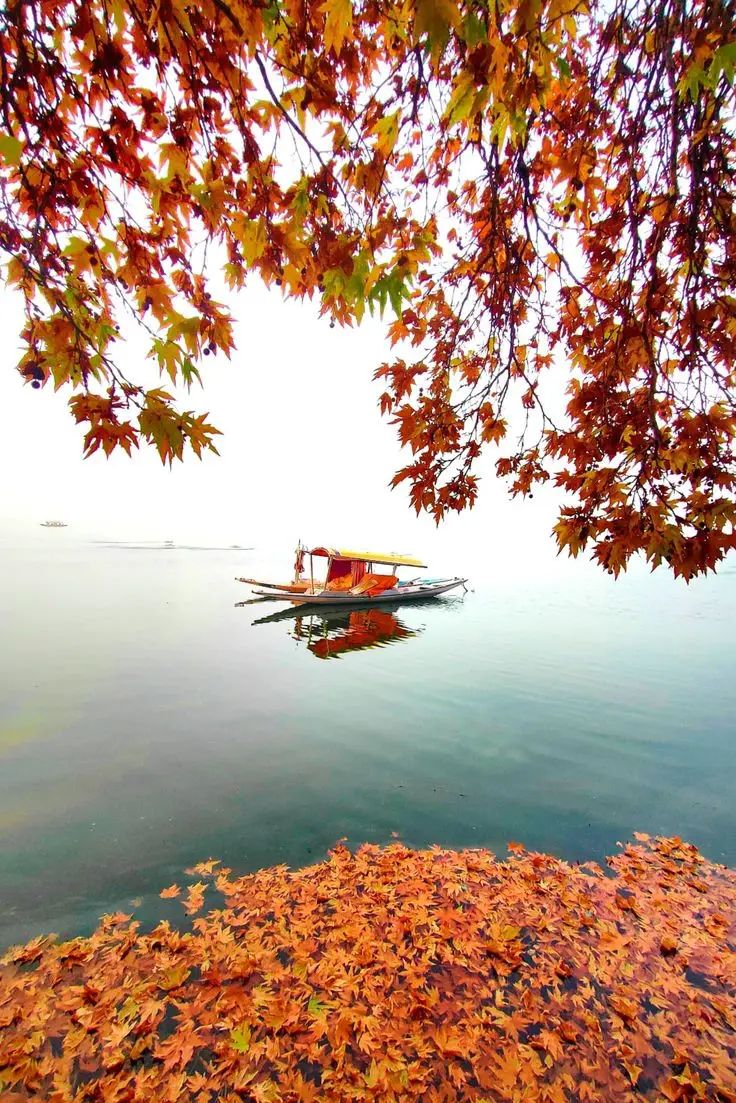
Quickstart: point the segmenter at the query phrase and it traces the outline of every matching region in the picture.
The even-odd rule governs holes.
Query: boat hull
[[[265,596],[303,606],[327,605],[337,607],[356,605],[370,605],[406,601],[420,597],[432,597],[440,595],[465,584],[468,580],[460,577],[429,582],[411,583],[393,588],[371,597],[364,594],[354,594],[349,592],[329,591],[313,594],[296,594],[290,591],[270,589],[253,591],[261,596]]]

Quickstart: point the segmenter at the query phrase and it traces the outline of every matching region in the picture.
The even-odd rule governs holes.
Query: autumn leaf
[[[628,1021],[635,1019],[638,1013],[638,1006],[634,1001],[620,994],[614,994],[609,999],[610,1006],[625,1020]]]
[[[0,156],[6,165],[16,166],[20,164],[21,156],[23,149],[23,143],[20,139],[8,134],[2,134],[0,137]]]
[[[203,882],[197,882],[189,887],[182,901],[185,910],[188,915],[192,915],[199,911],[203,905],[206,886]]]
[[[174,898],[180,895],[181,890],[179,886],[175,884],[173,884],[159,893],[160,897],[166,899]]]
[[[432,53],[436,56],[442,51],[449,38],[450,31],[458,26],[461,16],[454,0],[417,0],[415,21],[414,28],[417,39],[426,34],[429,40]]]
[[[220,859],[211,859],[199,863],[193,867],[185,870],[188,875],[205,876],[210,876],[214,874],[217,866],[221,864]]]
[[[247,1025],[243,1025],[230,1031],[230,1041],[232,1046],[237,1052],[246,1053],[250,1047],[251,1037],[251,1030]]]
[[[351,0],[327,0],[321,6],[319,10],[326,13],[324,36],[324,45],[327,50],[332,50],[338,55],[345,40],[352,37],[353,7]]]
[[[323,1003],[316,997],[312,997],[308,1003],[308,1012],[311,1016],[318,1017],[324,1016],[328,1009],[327,1005]]]
[[[190,974],[190,970],[186,964],[182,963],[165,971],[159,980],[159,987],[167,991],[180,987]]]

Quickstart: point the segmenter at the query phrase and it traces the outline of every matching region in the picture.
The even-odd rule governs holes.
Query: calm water
[[[589,569],[561,568],[541,579],[474,569],[473,590],[462,596],[354,617],[274,617],[275,603],[234,606],[249,594],[232,576],[263,570],[264,558],[255,552],[81,543],[64,531],[44,533],[31,548],[16,540],[0,548],[2,655],[0,698],[0,946],[50,930],[65,934],[89,931],[102,912],[133,907],[143,919],[182,913],[178,903],[158,901],[158,892],[196,861],[215,855],[239,871],[284,862],[295,866],[319,859],[337,838],[386,842],[395,831],[411,845],[486,846],[501,852],[510,838],[573,859],[601,858],[635,830],[681,834],[718,861],[736,864],[736,682],[733,671],[736,571],[688,588],[640,571],[615,583]]]

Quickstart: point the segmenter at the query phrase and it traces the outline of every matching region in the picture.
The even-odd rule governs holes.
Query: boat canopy
[[[410,566],[420,568],[426,568],[425,564],[414,558],[393,554],[377,553],[320,547],[313,548],[309,551],[309,555],[328,557],[339,560],[397,566]]]

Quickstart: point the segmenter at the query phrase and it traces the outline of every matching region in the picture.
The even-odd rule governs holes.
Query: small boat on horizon
[[[294,581],[287,583],[266,582],[249,578],[236,579],[252,586],[258,596],[300,605],[325,605],[340,606],[402,601],[414,598],[438,596],[465,584],[468,579],[457,576],[452,578],[400,580],[394,569],[403,566],[426,569],[426,565],[415,558],[403,555],[353,551],[318,546],[310,549],[297,544]],[[328,559],[324,581],[316,580],[314,574],[314,557]],[[394,568],[391,573],[375,571],[378,566]],[[309,556],[309,574],[306,576],[306,560]]]
[[[59,520],[48,520],[40,523],[41,527],[62,528],[68,527],[67,523]]]

